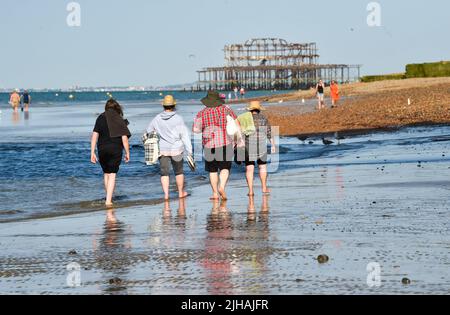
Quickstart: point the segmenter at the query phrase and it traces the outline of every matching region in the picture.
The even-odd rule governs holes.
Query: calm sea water
[[[39,92],[35,93],[31,93],[32,99],[34,106],[52,106],[64,104],[65,105],[72,105],[87,102],[105,102],[109,97],[106,92]],[[113,92],[111,93],[114,98],[120,102],[130,103],[141,102],[156,102],[163,98],[164,95],[170,94],[180,101],[185,101],[198,100],[205,96],[206,92],[176,91],[143,91],[141,92]],[[272,94],[286,93],[288,91],[248,91],[245,97],[254,97]],[[0,93],[0,108],[8,107],[9,93]],[[228,96],[234,97],[234,92],[223,92]],[[72,94],[73,98],[69,98]]]
[[[75,101],[68,100],[68,94],[38,93],[33,95],[34,103],[29,114],[22,113],[14,114],[5,102],[5,95],[0,95],[0,171],[0,222],[92,211],[103,210],[103,192],[101,167],[90,163],[90,136],[97,115],[103,111],[104,102],[107,98],[105,93],[75,93]],[[448,152],[450,140],[450,127],[411,128],[394,134],[371,135],[344,140],[341,145],[325,146],[316,138],[313,145],[305,144],[294,138],[285,138],[280,140],[279,166],[273,170],[280,172],[288,172],[293,169],[330,164],[386,163],[384,158],[367,161],[354,158],[374,149],[385,152],[387,145],[397,154],[389,156],[389,163],[417,163],[417,155],[404,152],[405,145],[415,148],[431,147],[419,158],[424,161],[448,162],[448,157],[442,157],[440,152]],[[131,139],[131,163],[122,166],[119,175],[116,201],[119,207],[125,207],[159,202],[162,197],[158,167],[147,167],[144,163],[144,154],[140,139],[146,127],[153,117],[161,111],[159,92],[115,93],[115,97],[123,104],[133,135]],[[203,108],[199,100],[205,93],[178,92],[174,95],[179,99],[178,110],[190,127],[196,113]],[[208,183],[201,159],[201,147],[198,139],[194,139],[196,155],[199,166],[196,172],[187,172],[187,189]],[[243,179],[244,167],[235,165],[231,179]],[[235,112],[243,112],[243,105],[233,105]]]

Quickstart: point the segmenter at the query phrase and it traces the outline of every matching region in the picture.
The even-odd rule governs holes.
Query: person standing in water
[[[22,103],[23,107],[22,108],[22,112],[24,109],[26,113],[27,112],[29,111],[29,106],[31,103],[31,97],[28,92],[29,91],[25,90],[22,96]]]
[[[330,91],[332,103],[332,108],[337,107],[337,103],[339,100],[339,88],[337,82],[333,80],[331,83],[330,87]]]
[[[227,134],[227,116],[229,116],[235,121],[238,126],[237,117],[230,107],[224,106],[219,94],[217,91],[209,91],[206,97],[201,100],[206,107],[198,113],[194,121],[193,128],[193,133],[202,133],[202,143],[204,151],[205,165],[205,170],[209,173],[210,181],[213,193],[211,200],[219,200],[219,196],[224,200],[228,200],[225,190],[228,180],[234,157],[234,139]]]
[[[234,87],[234,95],[236,100],[238,100],[238,88],[236,87]]]
[[[175,112],[177,103],[173,96],[167,94],[162,103],[164,111],[156,116],[150,123],[147,129],[147,133],[156,132],[159,137],[160,158],[159,159],[160,164],[161,182],[165,200],[169,200],[170,166],[171,164],[176,177],[176,182],[178,190],[179,198],[184,198],[189,195],[184,189],[183,155],[185,152],[192,157],[193,151],[189,132],[184,122],[183,118]]]
[[[252,115],[255,128],[255,132],[251,135],[245,136],[245,154],[246,176],[249,191],[248,196],[254,196],[253,183],[255,166],[258,165],[259,169],[259,174],[262,186],[262,191],[264,195],[268,195],[271,191],[267,186],[267,180],[268,176],[267,167],[267,145],[269,141],[271,145],[271,152],[273,155],[276,151],[275,141],[272,135],[271,126],[267,118],[261,112],[265,110],[259,101],[253,101],[248,105],[247,109]]]
[[[325,86],[322,80],[320,80],[316,86],[316,90],[318,101],[318,109],[320,110],[325,108],[324,97],[324,92]]]
[[[116,176],[119,170],[123,154],[123,150],[125,150],[125,161],[127,164],[130,160],[130,151],[129,140],[131,134],[127,126],[129,122],[123,118],[123,110],[119,103],[113,99],[109,99],[105,106],[105,112],[100,115],[96,121],[91,140],[91,161],[94,165],[99,161],[104,174],[104,183],[106,194],[106,198],[105,205],[110,208],[113,204],[113,196],[115,188]],[[98,153],[98,160],[95,151],[96,146]]]
[[[240,95],[242,99],[245,98],[246,91],[244,87],[241,87],[240,91]]]
[[[17,90],[15,90],[11,93],[10,97],[10,101],[9,102],[13,109],[14,113],[17,113],[18,111],[19,105],[20,107],[20,102],[21,98]]]

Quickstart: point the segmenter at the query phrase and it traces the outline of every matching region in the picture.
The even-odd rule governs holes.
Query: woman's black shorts
[[[121,144],[112,143],[108,144],[102,145],[98,147],[99,161],[104,173],[109,174],[114,173],[118,173],[122,159],[123,149],[123,145]]]

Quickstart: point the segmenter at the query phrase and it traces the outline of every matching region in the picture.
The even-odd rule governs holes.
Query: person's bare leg
[[[218,200],[219,198],[218,185],[219,181],[219,177],[217,172],[211,172],[210,175],[210,182],[213,193],[213,196],[209,199],[214,200]]]
[[[177,175],[176,178],[176,182],[179,194],[179,198],[183,198],[187,197],[188,193],[184,190],[184,175]]]
[[[107,187],[106,200],[105,204],[108,206],[110,206],[113,204],[112,200],[115,188],[116,176],[116,174],[115,174],[111,173],[113,174],[108,174],[108,180]]]
[[[246,168],[246,178],[248,186],[249,191],[248,196],[254,196],[253,184],[254,178],[254,165],[248,165]]]
[[[105,194],[107,193],[108,183],[109,178],[109,174],[104,174],[104,182]]]
[[[227,200],[227,197],[225,189],[227,184],[230,172],[229,170],[221,170],[220,173],[220,178],[219,193],[223,200]]]
[[[267,169],[267,165],[259,165],[259,173],[262,186],[263,195],[264,194],[270,194],[271,190],[267,188],[267,180],[268,176]]]
[[[164,194],[164,199],[167,200],[169,199],[169,182],[170,184],[169,176],[161,176],[161,183]]]

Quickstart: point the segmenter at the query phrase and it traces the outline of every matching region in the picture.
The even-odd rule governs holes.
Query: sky
[[[80,27],[70,27],[67,23],[67,5],[72,1],[60,0],[0,0],[0,36],[2,44],[0,58],[0,88],[66,88],[74,86],[156,86],[195,82],[197,78],[196,70],[209,66],[220,66],[224,64],[223,49],[225,44],[242,43],[251,38],[270,37],[282,38],[290,42],[317,42],[321,63],[362,64],[362,74],[377,74],[403,72],[406,64],[420,62],[450,60],[450,42],[447,37],[450,30],[450,0],[411,1],[405,0],[378,0],[381,10],[381,26],[369,26],[367,22],[369,0],[322,1],[284,0],[82,0],[75,1],[80,5]]]

